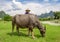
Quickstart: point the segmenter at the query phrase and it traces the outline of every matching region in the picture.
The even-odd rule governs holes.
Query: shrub
[[[11,21],[12,19],[13,18],[9,15],[5,15],[4,17],[4,21]]]
[[[39,18],[39,20],[44,21],[54,20],[51,18]]]

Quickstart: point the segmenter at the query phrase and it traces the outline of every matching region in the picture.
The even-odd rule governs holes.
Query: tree
[[[60,12],[58,11],[59,12],[54,12],[54,14],[55,18],[53,19],[59,19],[60,17]]]
[[[4,17],[4,21],[11,21],[12,17],[10,15],[6,14]]]

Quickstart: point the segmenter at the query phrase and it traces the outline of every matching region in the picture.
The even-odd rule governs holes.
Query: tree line
[[[12,20],[12,16],[10,16],[10,15],[5,13],[4,11],[0,11],[0,18],[5,21],[11,21]],[[54,19],[60,19],[60,11],[57,11],[52,13],[54,13]]]
[[[60,11],[55,11],[57,12],[53,12],[55,17],[53,18],[56,19],[60,19]]]
[[[5,13],[4,11],[0,11],[0,18],[5,21],[11,21],[12,20],[12,16],[10,16],[10,15]]]

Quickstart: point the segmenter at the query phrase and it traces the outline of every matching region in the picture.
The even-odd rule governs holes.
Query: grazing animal
[[[16,29],[19,34],[19,26],[21,28],[25,28],[25,27],[29,29],[28,34],[29,36],[31,31],[32,37],[32,38],[36,38],[34,37],[33,28],[36,27],[39,29],[39,30],[43,38],[45,36],[46,28],[42,26],[42,25],[36,15],[30,14],[26,14],[24,15],[15,15],[12,19],[12,33],[14,29],[15,24],[16,25]]]

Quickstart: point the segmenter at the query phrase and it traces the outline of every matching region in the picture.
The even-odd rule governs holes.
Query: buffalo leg
[[[19,34],[19,27],[17,25],[16,29],[18,34]]]
[[[33,39],[35,38],[33,30],[33,26],[30,27],[31,34]]]
[[[30,32],[31,32],[29,27],[28,32],[28,36],[30,36]]]
[[[14,25],[16,24],[12,23],[12,34],[14,30]]]
[[[31,30],[32,38],[34,39],[35,38],[34,33],[32,28]]]

